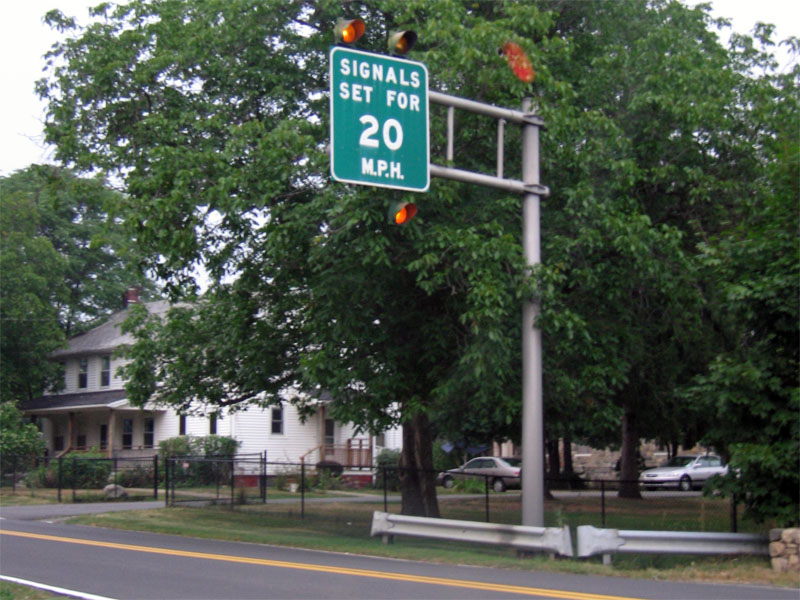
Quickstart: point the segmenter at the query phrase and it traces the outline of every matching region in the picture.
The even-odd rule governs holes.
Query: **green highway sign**
[[[336,181],[424,192],[429,188],[429,136],[428,75],[426,66],[422,63],[336,46],[330,50],[330,109],[331,175]]]

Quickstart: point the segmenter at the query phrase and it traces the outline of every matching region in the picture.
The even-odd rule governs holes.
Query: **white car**
[[[662,466],[657,468],[648,469],[642,472],[639,479],[640,484],[646,489],[669,488],[676,488],[682,491],[689,491],[693,489],[702,487],[707,480],[716,475],[726,475],[729,468],[723,464],[719,456],[711,455],[696,456],[692,455],[681,455],[674,457]]]

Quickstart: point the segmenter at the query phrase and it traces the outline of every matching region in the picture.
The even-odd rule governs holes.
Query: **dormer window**
[[[88,387],[88,358],[79,358],[78,381],[78,389],[84,389]]]
[[[100,382],[101,387],[107,387],[110,385],[111,375],[110,356],[102,356],[101,359]]]

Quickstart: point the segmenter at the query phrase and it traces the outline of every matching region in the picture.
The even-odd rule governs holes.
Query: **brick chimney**
[[[140,302],[139,296],[140,288],[136,287],[129,287],[123,294],[122,298],[122,302],[123,308],[127,308],[131,304],[136,304]]]

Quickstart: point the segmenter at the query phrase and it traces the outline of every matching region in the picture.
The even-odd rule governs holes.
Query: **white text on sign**
[[[421,86],[419,71],[407,73],[405,68],[389,66],[343,57],[339,62],[340,75],[357,77],[370,83],[375,82],[415,89]],[[398,151],[403,145],[403,130],[400,122],[392,118],[388,119],[382,124],[372,114],[365,114],[360,117],[359,121],[364,127],[359,138],[359,144],[364,147],[378,149],[382,143],[391,151]],[[402,167],[401,162],[361,157],[361,173],[366,176],[403,180]],[[338,90],[340,99],[360,103],[371,104],[374,96],[375,87],[366,83],[356,83],[348,81],[341,81]],[[385,106],[389,108],[396,107],[402,110],[420,112],[420,95],[396,89],[385,89]]]

